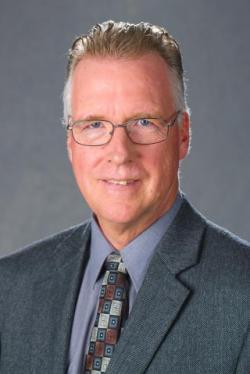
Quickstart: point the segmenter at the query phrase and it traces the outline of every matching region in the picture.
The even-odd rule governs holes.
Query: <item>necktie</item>
[[[128,299],[127,295],[128,287],[128,274],[121,257],[119,253],[113,253],[107,257],[104,266],[106,271],[105,272],[101,288],[96,319],[91,336],[90,343],[85,365],[85,374],[100,374],[105,373],[124,324],[128,309]]]

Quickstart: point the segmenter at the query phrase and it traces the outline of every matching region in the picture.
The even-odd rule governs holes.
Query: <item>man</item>
[[[92,220],[32,245],[0,261],[0,327],[1,349],[0,372],[4,374],[52,373],[165,374],[232,374],[246,374],[250,372],[250,257],[249,244],[208,221],[193,208],[180,191],[178,177],[179,163],[187,155],[189,147],[189,112],[186,104],[181,55],[177,42],[162,28],[144,23],[135,25],[110,21],[93,27],[89,33],[76,39],[69,54],[68,70],[64,93],[64,112],[67,129],[67,142],[68,154],[79,189],[93,212]]]

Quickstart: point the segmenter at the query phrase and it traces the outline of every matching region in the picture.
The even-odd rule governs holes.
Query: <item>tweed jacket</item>
[[[250,245],[208,221],[185,200],[176,217],[157,247],[148,269],[143,283],[107,370],[108,374],[250,374]],[[0,260],[0,374],[67,374],[72,323],[79,290],[89,256],[90,224],[87,222],[34,244]]]

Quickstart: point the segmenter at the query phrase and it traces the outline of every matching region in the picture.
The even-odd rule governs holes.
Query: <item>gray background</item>
[[[246,239],[250,239],[249,221],[250,215],[249,187],[250,183],[249,156],[250,125],[249,118],[250,49],[249,45],[250,27],[249,16],[250,0],[153,0],[94,0],[90,1],[82,0],[0,0],[0,80],[1,84],[0,113],[1,128],[0,145],[1,190],[0,211],[0,254],[4,254],[42,237],[82,221],[89,213],[76,187],[70,169],[65,148],[65,134],[60,124],[62,113],[61,94],[63,86],[67,50],[76,35],[86,32],[90,25],[110,18],[135,22],[144,20],[166,26],[181,43],[189,87],[189,104],[192,110],[193,137],[191,154],[182,165],[182,188],[193,203],[207,216]]]

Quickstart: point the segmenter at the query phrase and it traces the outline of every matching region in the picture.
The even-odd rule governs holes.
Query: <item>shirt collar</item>
[[[142,284],[144,277],[153,254],[156,247],[171,223],[174,219],[182,203],[182,198],[181,194],[178,194],[174,203],[169,211],[167,212],[126,246],[120,252],[124,263],[126,267],[136,292],[138,292]],[[94,287],[102,268],[104,262],[106,258],[110,253],[115,251],[115,249],[107,240],[102,233],[93,215],[92,217],[91,224],[91,233],[90,256],[88,265],[91,269],[90,276],[90,284]]]

